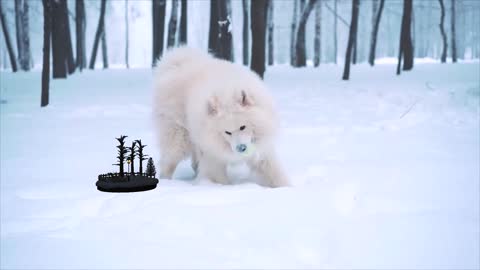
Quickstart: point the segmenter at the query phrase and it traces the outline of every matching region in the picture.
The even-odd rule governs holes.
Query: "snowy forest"
[[[263,73],[264,65],[289,64],[295,67],[310,65],[317,66],[323,63],[333,63],[345,66],[344,79],[348,79],[349,63],[353,64],[367,62],[373,66],[377,58],[402,58],[405,70],[411,69],[415,58],[428,58],[443,62],[480,58],[480,2],[473,0],[403,1],[399,0],[370,0],[366,1],[326,0],[255,1],[251,3],[247,0],[209,1],[166,0],[152,1],[105,0],[91,1],[74,0],[56,1],[2,0],[0,10],[3,34],[0,41],[0,66],[5,69],[29,71],[33,68],[41,68],[45,38],[50,38],[53,66],[53,78],[63,78],[77,70],[100,68],[114,68],[147,67],[153,65],[166,49],[184,44],[205,49],[219,57],[252,66],[258,72]]]
[[[480,269],[480,0],[0,0],[0,269]],[[162,176],[162,150],[174,148],[175,144],[160,145],[154,120],[155,109],[163,109],[154,97],[155,76],[168,50],[185,45],[225,60],[204,58],[237,69],[229,80],[215,73],[224,70],[201,67],[204,76],[211,75],[209,83],[223,91],[242,71],[268,90],[278,117],[278,135],[270,142],[291,186],[266,187],[251,179],[248,165],[240,162],[226,166],[225,173],[233,179],[228,185],[198,177],[193,155],[182,160],[169,176]],[[113,193],[102,191],[96,183],[121,184],[143,179],[151,185],[136,192]],[[242,90],[242,97],[236,96],[236,106],[255,106]],[[232,138],[228,127],[219,132],[223,138]],[[188,109],[203,104],[193,97]],[[237,131],[251,128],[242,122]],[[254,156],[261,147],[248,148]],[[180,133],[170,133],[172,138],[183,138]]]

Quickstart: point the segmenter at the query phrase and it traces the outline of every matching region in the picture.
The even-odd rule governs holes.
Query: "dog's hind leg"
[[[170,122],[164,122],[160,129],[159,137],[161,154],[160,165],[160,177],[163,179],[171,179],[174,172],[178,163],[184,159],[191,151],[191,146],[188,137],[187,131],[182,127],[174,123]]]
[[[216,161],[215,159],[207,157],[207,155],[202,155],[199,160],[199,164],[197,177],[202,178],[207,178],[216,183],[223,184],[229,184],[229,180],[226,171],[226,166],[223,164]]]

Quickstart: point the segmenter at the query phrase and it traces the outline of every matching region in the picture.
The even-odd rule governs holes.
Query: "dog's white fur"
[[[204,177],[218,183],[227,184],[231,182],[228,178],[226,169],[229,164],[245,161],[267,186],[276,187],[290,185],[275,156],[273,141],[277,126],[277,121],[272,100],[264,84],[258,76],[243,66],[233,64],[227,61],[216,59],[201,51],[189,48],[178,48],[167,52],[160,62],[155,73],[154,86],[154,116],[161,153],[160,174],[161,178],[171,178],[178,163],[188,157],[192,157],[192,166],[198,177]],[[234,148],[239,144],[244,144],[255,149],[254,154],[248,156],[239,154]]]

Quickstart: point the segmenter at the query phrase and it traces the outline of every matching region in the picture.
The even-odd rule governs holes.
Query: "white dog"
[[[222,60],[216,59],[201,51],[189,48],[177,48],[166,53],[159,63],[155,76],[154,118],[156,124],[161,153],[160,174],[161,178],[171,178],[178,163],[185,158],[192,157],[192,166],[198,177],[207,178],[215,182],[225,184],[232,183],[227,174],[227,166],[235,163],[246,162],[252,171],[267,185],[273,187],[290,185],[275,156],[273,138],[278,125],[272,101],[264,84],[259,77],[245,67]]]

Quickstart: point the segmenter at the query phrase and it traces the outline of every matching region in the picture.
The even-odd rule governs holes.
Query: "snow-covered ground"
[[[158,160],[150,117],[151,70],[113,70],[77,73],[66,80],[52,81],[51,104],[46,108],[40,108],[40,73],[0,73],[0,133],[1,197],[0,268],[207,268],[447,268],[480,268],[480,236],[480,66],[478,62],[457,64],[419,64],[411,71],[396,77],[394,65],[386,64],[371,68],[365,65],[353,66],[350,82],[341,81],[341,67],[324,65],[319,68],[295,69],[282,65],[267,70],[266,81],[272,89],[282,117],[282,133],[276,145],[295,187],[272,189],[249,183],[232,186],[221,186],[204,181],[197,184],[187,179],[193,175],[187,162],[178,167],[176,175],[184,180],[162,180],[154,191],[128,194],[101,193],[95,189],[97,174],[114,170],[116,137],[123,134],[148,144],[146,152]]]

